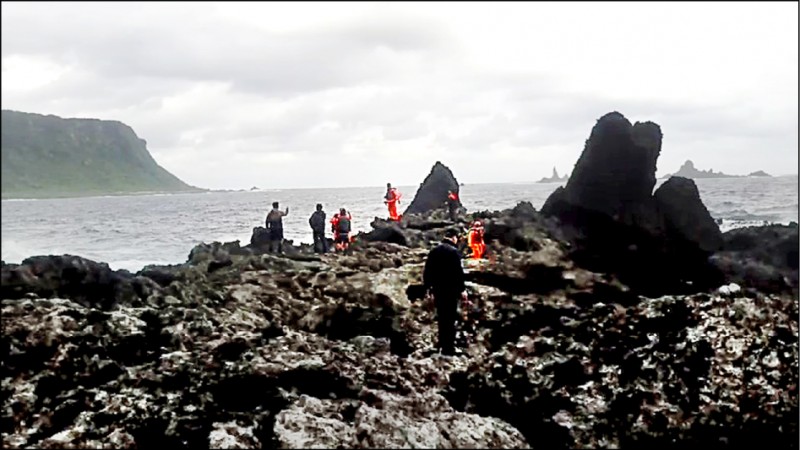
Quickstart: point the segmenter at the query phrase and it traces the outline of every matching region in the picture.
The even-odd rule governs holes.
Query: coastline
[[[274,443],[283,448],[322,446],[404,448],[426,436],[426,447],[529,448],[542,439],[566,447],[629,446],[632,438],[657,441],[667,432],[676,443],[697,444],[748,429],[737,414],[720,416],[712,406],[739,400],[741,366],[761,380],[763,389],[751,392],[753,408],[742,403],[751,422],[768,428],[774,441],[789,443],[796,437],[797,396],[786,388],[797,385],[795,371],[775,371],[780,365],[797,366],[797,299],[791,293],[768,293],[736,285],[649,297],[621,283],[615,275],[594,272],[575,266],[557,235],[560,229],[522,203],[512,210],[479,213],[492,218],[486,233],[499,239],[487,261],[466,260],[467,292],[478,309],[473,331],[463,327],[457,357],[443,357],[435,351],[436,322],[432,300],[411,297],[411,286],[419,283],[426,253],[443,232],[445,211],[407,217],[399,224],[376,220],[371,233],[359,233],[352,255],[314,255],[309,245],[287,246],[284,257],[266,253],[262,244],[214,243],[195,246],[183,264],[147,267],[133,275],[78,257],[44,256],[21,266],[3,264],[3,314],[10,322],[2,331],[10,349],[4,384],[9,389],[4,411],[16,404],[21,425],[3,435],[4,446],[122,447],[153,442],[219,447],[225,442],[248,448]],[[657,399],[644,411],[625,399],[638,397]],[[384,242],[397,236],[400,232],[407,245]],[[356,438],[359,429],[372,430],[361,441]],[[749,342],[748,352],[730,343]],[[472,215],[459,217],[459,223],[469,223]],[[757,409],[769,402],[769,414]],[[54,421],[36,419],[53,415]]]

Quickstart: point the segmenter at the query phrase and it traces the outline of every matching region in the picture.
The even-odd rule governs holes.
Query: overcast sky
[[[2,108],[68,117],[86,117],[123,121],[136,131],[160,165],[192,185],[215,189],[354,186],[417,185],[439,159],[464,183],[535,181],[556,169],[570,173],[597,118],[616,109],[632,122],[652,120],[660,125],[665,136],[657,174],[673,173],[688,158],[699,168],[741,175],[760,169],[773,174],[798,173],[798,2],[756,3],[324,3],[44,3],[2,2]]]

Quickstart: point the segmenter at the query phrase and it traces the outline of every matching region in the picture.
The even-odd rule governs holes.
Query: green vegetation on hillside
[[[2,198],[32,198],[95,195],[141,192],[183,192],[200,190],[185,183],[157,164],[146,148],[146,142],[138,137],[130,127],[120,122],[94,119],[63,119],[58,117],[2,110]]]

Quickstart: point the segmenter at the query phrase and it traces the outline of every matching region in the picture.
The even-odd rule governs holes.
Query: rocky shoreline
[[[754,446],[768,442],[779,447],[798,448],[798,329],[797,224],[719,232],[690,181],[678,180],[651,193],[661,136],[652,125],[632,125],[615,113],[600,118],[567,185],[557,190],[539,213],[528,202],[506,211],[461,213],[455,225],[437,205],[443,186],[459,186],[449,169],[436,168],[419,189],[429,210],[405,215],[399,224],[375,218],[372,232],[357,234],[352,255],[315,255],[309,245],[287,245],[283,257],[266,253],[258,227],[249,243],[210,243],[193,248],[184,264],[145,267],[135,274],[76,256],[41,256],[2,266],[2,437],[5,448],[137,448],[149,446],[236,448],[382,447],[465,448],[575,448],[664,446]],[[437,326],[431,301],[416,294],[425,255],[445,229],[485,218],[488,260],[466,262],[469,294],[481,310],[474,332],[466,333],[459,356],[445,358],[432,351]],[[625,186],[601,174],[619,160],[632,161]]]

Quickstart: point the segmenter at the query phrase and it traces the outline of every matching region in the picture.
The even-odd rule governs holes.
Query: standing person
[[[387,183],[387,189],[386,193],[384,197],[384,203],[388,205],[389,216],[390,220],[399,221],[401,217],[397,212],[397,205],[399,202],[402,195],[397,189],[392,187],[391,183]]]
[[[312,230],[313,235],[314,249],[316,253],[328,253],[328,243],[325,236],[326,214],[323,210],[323,205],[318,203],[316,206],[316,211],[309,217],[309,224]]]
[[[458,301],[464,296],[465,286],[465,276],[461,261],[461,257],[456,247],[458,240],[458,231],[449,229],[441,243],[429,252],[425,265],[423,275],[423,286],[431,291],[436,306],[438,326],[438,348],[444,355],[455,355],[455,342]]]
[[[449,189],[448,194],[447,204],[449,212],[449,216],[451,221],[456,221],[457,217],[459,198],[457,193]]]
[[[266,215],[266,228],[269,233],[269,239],[270,243],[269,252],[282,254],[283,229],[282,218],[290,213],[288,206],[285,211],[280,211],[279,206],[279,202],[273,202],[272,205],[273,209]]]
[[[468,236],[468,245],[472,251],[471,257],[474,259],[481,259],[486,250],[486,246],[484,242],[484,227],[480,220],[475,220],[470,228]]]
[[[341,208],[339,213],[335,214],[331,222],[334,235],[334,241],[336,250],[342,251],[346,251],[349,247],[352,218],[345,208]]]

